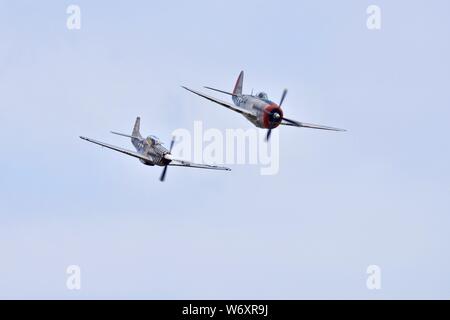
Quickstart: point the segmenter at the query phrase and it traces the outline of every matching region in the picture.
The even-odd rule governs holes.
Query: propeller
[[[281,107],[283,103],[288,91],[286,90],[288,89],[284,89],[284,91],[283,91],[279,106]]]
[[[284,89],[280,100],[279,107],[281,107],[287,94],[287,89]],[[271,134],[272,128],[269,128],[269,129],[266,136],[266,141],[269,141]],[[278,120],[280,116],[280,114],[278,113],[270,113],[271,117],[272,116]]]
[[[160,181],[163,182],[165,180],[166,170],[167,172],[168,165],[165,165],[161,175],[160,177]],[[172,139],[169,150],[169,154],[171,152],[175,141],[175,137],[172,137]]]
[[[271,134],[272,129],[270,129],[267,131],[266,140],[267,141],[269,141]]]

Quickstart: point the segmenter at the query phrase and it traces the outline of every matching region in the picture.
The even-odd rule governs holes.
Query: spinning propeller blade
[[[282,96],[280,100],[279,106],[281,107],[283,103],[288,91],[286,90],[288,89],[284,89],[283,94],[282,92]]]
[[[164,168],[160,177],[160,181],[163,182],[165,179],[167,169],[168,165],[164,166]],[[175,139],[175,137],[172,137],[172,140],[170,144],[169,153],[171,152],[174,145]]]
[[[283,103],[288,91],[286,90],[288,89],[284,89],[280,100],[279,107],[281,107]],[[269,141],[271,134],[272,129],[269,129],[266,136],[266,141]],[[266,113],[268,112],[266,111],[265,111]]]

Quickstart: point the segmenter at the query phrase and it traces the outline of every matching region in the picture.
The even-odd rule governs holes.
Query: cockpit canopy
[[[146,138],[146,139],[149,144],[153,144],[158,145],[163,144],[158,137],[154,136],[155,135],[151,135]]]
[[[268,100],[268,95],[264,92],[259,92],[257,95],[257,97],[261,99]]]

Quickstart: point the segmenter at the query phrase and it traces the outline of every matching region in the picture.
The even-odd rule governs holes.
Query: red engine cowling
[[[272,104],[267,106],[262,110],[261,115],[261,121],[263,128],[272,129],[273,129],[279,126],[282,121],[283,117],[283,112],[281,108],[276,104]]]

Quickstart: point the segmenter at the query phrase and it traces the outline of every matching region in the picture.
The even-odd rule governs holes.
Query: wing
[[[145,161],[152,162],[154,161],[150,158],[139,153],[121,148],[92,139],[86,137],[80,136],[80,138],[89,142],[114,150],[128,155]]]
[[[251,112],[247,110],[237,107],[230,103],[226,102],[223,101],[213,97],[191,89],[183,86],[181,87],[189,91],[206,99],[221,105],[229,109],[244,115],[255,117],[255,115]]]
[[[306,123],[288,119],[283,117],[283,121],[285,122],[281,122],[281,125],[293,126],[297,127],[301,127],[317,129],[335,131],[347,131],[344,129],[336,128],[327,126],[312,124]]]
[[[184,160],[173,158],[171,154],[167,154],[166,153],[165,158],[172,161],[174,161],[169,164],[169,166],[178,166],[196,168],[205,169],[220,170],[231,171],[231,169],[230,168],[212,165],[202,164],[198,164]],[[177,163],[172,163],[175,162]]]

